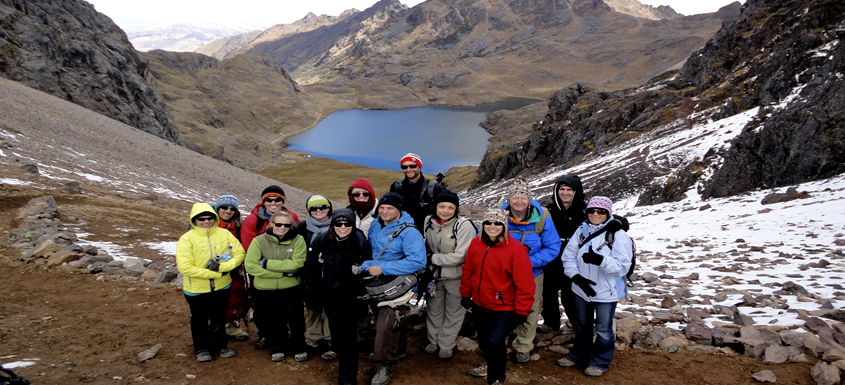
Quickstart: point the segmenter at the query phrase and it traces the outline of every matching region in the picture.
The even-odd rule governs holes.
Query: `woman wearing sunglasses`
[[[367,236],[370,225],[376,216],[376,210],[377,204],[374,189],[371,183],[366,178],[361,178],[352,183],[348,189],[348,194],[349,204],[347,208],[352,210],[356,215],[356,228],[360,229]]]
[[[526,247],[509,235],[507,227],[508,214],[505,210],[492,209],[485,215],[480,235],[472,240],[462,271],[460,291],[462,297],[461,304],[468,309],[472,307],[473,318],[477,331],[479,345],[487,363],[470,370],[470,374],[477,377],[487,377],[487,384],[499,384],[504,383],[507,357],[506,339],[516,327],[526,321],[534,300],[535,284],[531,261]]]
[[[313,194],[306,201],[306,209],[307,213],[305,219],[296,225],[299,234],[302,235],[309,250],[313,247],[314,240],[329,231],[330,227],[330,220],[332,213],[332,205],[328,198],[319,194]],[[307,345],[314,348],[319,347],[321,341],[326,341],[327,346],[331,346],[331,337],[328,320],[323,310],[317,306],[306,310],[306,320],[305,318],[306,331],[305,336]],[[323,353],[321,357],[328,360],[336,358],[336,353],[330,350]]]
[[[271,360],[275,362],[283,361],[286,352],[291,351],[297,363],[308,359],[304,337],[305,327],[302,311],[304,296],[301,284],[300,271],[305,262],[307,248],[303,238],[293,226],[293,216],[285,211],[278,211],[270,218],[268,230],[256,237],[247,252],[245,263],[246,271],[253,276],[253,295],[256,311],[260,312],[260,327],[264,337],[271,350]]]
[[[179,238],[176,250],[176,261],[178,270],[183,276],[183,291],[191,312],[190,324],[194,350],[198,361],[203,362],[211,361],[214,353],[226,358],[232,357],[236,354],[227,346],[228,340],[225,330],[226,312],[232,280],[228,272],[240,266],[244,259],[244,251],[239,241],[229,231],[218,227],[218,218],[210,203],[195,203],[192,208],[190,217],[191,229]],[[227,261],[219,260],[219,256],[230,248],[232,257]]]
[[[615,348],[615,337],[613,329],[613,321],[617,302],[627,296],[627,288],[624,278],[629,269],[632,258],[632,240],[621,228],[615,228],[612,213],[612,202],[609,198],[598,196],[590,199],[586,207],[587,219],[570,239],[563,252],[562,257],[565,273],[572,281],[572,290],[576,294],[575,303],[578,321],[575,325],[575,343],[568,356],[558,360],[558,366],[569,367],[578,364],[586,367],[584,374],[591,376],[600,376],[608,369],[613,357]],[[613,244],[607,244],[606,232],[613,232]],[[592,336],[595,325],[595,342]]]
[[[333,349],[339,359],[338,372],[338,384],[357,384],[358,360],[357,319],[353,316],[357,309],[357,296],[360,290],[357,276],[353,270],[353,266],[358,266],[365,260],[371,258],[371,247],[362,231],[355,227],[355,213],[349,209],[341,209],[332,214],[328,232],[315,237],[310,247],[304,269],[303,280],[306,296],[306,303],[309,310],[326,312],[333,342]]]

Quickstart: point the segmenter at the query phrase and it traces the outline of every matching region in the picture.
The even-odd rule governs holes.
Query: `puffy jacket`
[[[614,240],[611,247],[607,246],[605,234],[597,236],[579,248],[579,243],[591,234],[607,225],[609,220],[597,226],[585,221],[571,238],[564,250],[562,257],[565,274],[570,278],[578,274],[597,283],[593,288],[596,293],[596,297],[589,297],[573,282],[572,287],[573,292],[588,302],[615,302],[627,296],[627,288],[624,277],[630,268],[632,257],[632,240],[623,230],[618,230],[614,235]],[[582,255],[588,252],[591,246],[594,252],[600,254],[604,257],[602,262],[599,266],[588,264],[583,261]]]
[[[536,200],[531,200],[530,212],[526,221],[522,222],[515,221],[513,217],[509,217],[508,230],[511,236],[528,248],[528,252],[532,263],[533,271],[535,277],[542,273],[545,265],[560,255],[561,241],[553,222],[544,212],[543,208]],[[541,234],[535,233],[535,227],[543,219],[543,230]],[[508,210],[508,203],[506,202],[500,209]]]
[[[198,294],[207,293],[225,288],[231,284],[231,278],[229,274],[225,274],[237,268],[244,260],[244,250],[237,238],[228,231],[218,227],[219,218],[209,203],[194,203],[189,219],[193,227],[179,238],[176,249],[176,261],[178,270],[183,276],[183,290],[188,293]],[[232,258],[228,261],[221,261],[219,271],[215,272],[205,268],[210,259],[218,256],[228,249],[229,245],[232,245]],[[190,220],[201,214],[215,215],[215,225],[207,229],[198,227]]]
[[[486,245],[479,237],[475,237],[471,242],[466,259],[462,269],[462,275],[460,291],[462,297],[472,297],[474,303],[487,309],[498,311],[514,311],[519,314],[528,315],[534,302],[535,284],[530,261],[526,248],[509,235],[504,241],[491,246]]]
[[[458,229],[456,238],[452,228],[458,220],[457,216],[442,224],[428,215],[425,221],[424,235],[427,248],[431,253],[431,265],[435,266],[433,278],[441,280],[461,279],[462,269],[470,243],[477,234],[472,224],[465,220]]]
[[[244,249],[248,250],[254,238],[261,234],[265,233],[267,229],[267,225],[271,216],[265,211],[263,202],[255,205],[251,213],[243,220],[241,227],[241,239]],[[297,225],[299,221],[297,214],[289,210],[283,205],[280,210],[289,212],[293,219],[292,224]],[[261,221],[261,226],[259,227],[259,221]]]
[[[400,218],[390,224],[384,225],[380,218],[372,223],[370,227],[368,237],[372,250],[372,260],[365,261],[361,266],[362,270],[375,265],[381,266],[384,275],[404,275],[414,273],[424,268],[426,264],[425,242],[420,232],[413,228],[407,228],[400,233],[398,237],[388,244],[391,237],[404,224],[415,224],[409,213],[401,212]],[[384,252],[376,258],[383,248]]]
[[[253,283],[254,287],[261,290],[277,290],[289,288],[299,285],[301,281],[299,273],[305,262],[307,248],[303,237],[297,233],[296,228],[293,227],[281,238],[272,233],[272,228],[255,238],[249,248],[246,255],[245,266],[247,273],[254,276]],[[268,258],[266,269],[260,266],[258,262],[261,257]]]

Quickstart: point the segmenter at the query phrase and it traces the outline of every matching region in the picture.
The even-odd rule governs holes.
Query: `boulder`
[[[662,340],[658,343],[658,347],[670,353],[674,353],[689,345],[690,341],[682,337],[678,336],[672,336]]]
[[[773,345],[767,347],[763,355],[763,362],[766,364],[777,364],[782,363],[787,361],[789,357],[789,353],[787,348],[780,346]]]
[[[22,261],[29,262],[35,259],[40,258],[44,258],[48,257],[54,253],[59,251],[63,249],[63,246],[58,244],[50,239],[44,241],[39,244],[33,249],[25,253],[21,258]]]
[[[479,346],[476,342],[471,339],[464,337],[459,337],[456,342],[456,346],[459,352],[460,351],[473,352],[478,350]]]
[[[839,384],[840,380],[840,376],[839,369],[833,366],[823,363],[817,363],[811,370],[811,374],[813,378],[817,385],[834,385]]]
[[[634,319],[627,318],[618,319],[615,323],[615,329],[616,341],[622,343],[626,345],[631,345],[634,340],[634,334],[642,325],[640,322]]]
[[[174,267],[170,267],[161,271],[157,277],[155,278],[154,283],[168,283],[173,281],[179,274],[178,270]]]
[[[75,261],[79,259],[85,255],[81,246],[73,244],[65,247],[50,256],[47,262],[47,266],[51,266],[60,265],[64,263]]]
[[[735,345],[740,343],[739,339],[737,336],[738,331],[736,329],[724,327],[716,327],[711,330],[713,338],[713,345],[719,347],[731,345]]]
[[[758,382],[769,383],[774,383],[778,381],[774,373],[769,370],[762,370],[764,371],[757,372],[752,374],[752,378]]]
[[[684,332],[687,339],[696,343],[702,344],[711,345],[713,336],[710,328],[703,323],[694,322],[690,324],[685,327]]]

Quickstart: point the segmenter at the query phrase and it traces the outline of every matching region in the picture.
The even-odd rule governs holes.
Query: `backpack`
[[[534,229],[529,231],[527,230],[512,230],[508,229],[508,233],[513,234],[515,233],[522,234],[522,236],[519,241],[524,244],[525,237],[525,233],[535,233],[542,237],[542,233],[544,229],[544,225],[547,218],[550,218],[550,213],[546,207],[542,207],[542,214],[541,218],[539,222],[534,224]]]
[[[420,198],[421,208],[426,206],[430,203],[426,203],[424,198],[426,195],[430,198],[428,202],[433,202],[434,198],[435,198],[434,189],[438,182],[426,179],[426,185],[421,189]],[[399,179],[394,182],[391,191],[398,193],[402,188],[402,184],[405,179]]]
[[[371,276],[367,274],[361,274],[360,281],[366,292],[363,296],[356,297],[360,300],[368,300],[389,301],[401,297],[417,285],[419,272],[416,273],[396,276],[381,274],[377,276]],[[416,226],[410,223],[404,223],[399,229],[395,230],[384,247],[372,260],[377,260],[380,255],[384,252],[391,242],[395,239],[406,229],[411,227],[416,228]]]
[[[605,227],[585,238],[583,238],[583,234],[580,235],[583,239],[579,243],[579,248],[597,236],[603,233],[605,234],[605,241],[608,248],[612,250],[612,245],[615,239],[615,232],[619,230],[608,231],[609,223]],[[636,265],[636,245],[633,239],[631,239],[632,245],[632,251],[631,249],[632,256],[631,265],[625,276],[628,287],[633,287],[633,282],[631,278]],[[620,229],[626,232],[629,230],[629,221],[624,216],[613,214],[613,221],[619,223]]]
[[[17,375],[10,370],[0,366],[0,384],[5,385],[29,385],[30,383],[29,381]]]

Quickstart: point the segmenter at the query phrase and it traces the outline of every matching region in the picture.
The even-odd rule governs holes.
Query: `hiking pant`
[[[612,360],[615,349],[615,337],[613,329],[613,321],[617,302],[589,302],[576,295],[576,306],[579,322],[575,330],[575,341],[568,357],[571,361],[590,367],[594,367],[603,370],[607,370]],[[595,325],[595,342],[593,338],[593,329]]]
[[[244,282],[244,278],[236,274],[232,274],[232,280],[226,313],[226,321],[229,322],[237,321],[239,319],[245,318],[249,309],[248,298],[248,294]]]
[[[543,301],[543,290],[544,274],[542,273],[534,278],[536,287],[535,286],[534,302],[532,306],[526,322],[516,327],[517,336],[513,342],[513,348],[518,352],[530,352],[534,346],[533,342],[536,335],[536,330]]]
[[[488,370],[487,383],[492,384],[497,381],[504,382],[506,378],[507,350],[506,339],[517,326],[515,319],[516,315],[515,311],[498,311],[490,310],[474,304],[473,307],[473,315],[478,337],[479,347],[485,358]]]
[[[571,289],[572,283],[571,279],[564,274],[564,270],[560,259],[558,258],[547,264],[544,268],[543,304],[541,314],[545,325],[549,326],[553,331],[559,330],[561,323],[561,316],[559,306],[563,306],[567,318],[572,325],[573,329],[577,320],[577,314],[575,310],[575,295]]]
[[[295,355],[306,351],[304,336],[305,329],[302,305],[304,300],[302,284],[294,287],[280,290],[254,290],[256,308],[261,320],[259,326],[263,336],[267,340],[272,354],[291,352]]]
[[[409,305],[401,305],[394,308],[383,306],[378,308],[379,311],[376,323],[376,333],[373,356],[374,361],[394,365],[399,362],[399,356],[406,354],[407,342],[407,333],[406,329],[407,319],[407,314],[410,310]]]
[[[349,296],[349,293],[337,292],[329,292],[324,299],[325,311],[333,340],[332,350],[338,354],[338,384],[356,384],[359,366],[357,328],[356,309],[360,306],[360,302],[354,297]]]
[[[460,283],[460,279],[453,279],[451,280],[437,280],[435,292],[436,296],[428,299],[426,324],[427,328],[427,337],[430,344],[437,345],[443,350],[449,350],[454,348],[456,344],[456,339],[461,328],[467,310],[461,304]]]
[[[226,289],[195,295],[184,294],[191,312],[190,324],[194,353],[198,354],[202,352],[217,353],[228,345],[228,338],[225,331],[225,319],[227,303],[230,290]]]
[[[325,309],[319,313],[306,308],[305,328],[306,327],[305,337],[309,340],[315,341],[326,340],[330,341],[331,337],[329,320],[326,314]]]

